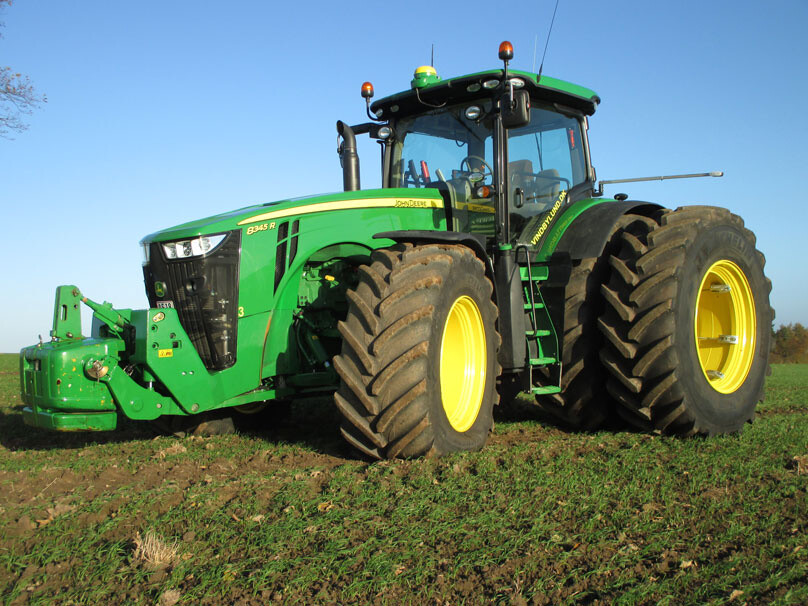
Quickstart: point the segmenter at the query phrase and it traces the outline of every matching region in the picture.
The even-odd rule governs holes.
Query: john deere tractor
[[[51,341],[22,349],[20,363],[25,422],[52,430],[112,430],[122,416],[137,420],[178,419],[197,424],[214,415],[246,415],[312,394],[333,393],[345,440],[372,458],[410,457],[482,448],[493,426],[492,411],[498,399],[533,393],[538,407],[571,428],[594,429],[609,419],[622,419],[637,428],[679,435],[734,433],[750,420],[763,393],[772,316],[763,257],[741,219],[727,210],[706,205],[668,209],[619,194],[605,199],[592,166],[587,136],[588,122],[600,100],[592,90],[557,79],[509,69],[513,48],[505,42],[499,48],[503,67],[443,81],[432,67],[417,68],[409,90],[375,101],[370,83],[362,85],[369,122],[351,126],[337,121],[344,192],[268,202],[156,232],[142,239],[148,310],[117,309],[88,299],[74,286],[58,287]],[[355,136],[367,134],[382,146],[381,189],[361,190]],[[78,306],[83,302],[94,310],[91,336],[83,336]]]

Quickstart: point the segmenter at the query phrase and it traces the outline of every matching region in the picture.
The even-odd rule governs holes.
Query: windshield
[[[422,114],[403,118],[395,123],[390,182],[390,186],[411,188],[436,187],[448,192],[456,212],[454,230],[481,233],[494,237],[493,199],[476,197],[472,192],[480,192],[480,185],[492,185],[495,162],[493,141],[494,115],[491,111],[492,102],[479,100],[454,106],[438,108]],[[568,192],[575,186],[588,180],[587,165],[580,120],[537,103],[530,109],[530,123],[525,127],[508,129],[508,173],[506,179],[510,212],[511,240],[536,245],[547,230],[549,222],[568,199]]]
[[[478,115],[485,116],[490,109],[490,101],[483,103],[468,103],[453,107],[436,109],[427,113],[403,119],[396,123],[391,182],[392,187],[429,187],[436,183],[457,181],[456,186],[464,185],[457,180],[466,180],[490,182],[493,163],[492,139],[493,117],[489,116],[478,122],[466,117],[466,109],[476,107]]]

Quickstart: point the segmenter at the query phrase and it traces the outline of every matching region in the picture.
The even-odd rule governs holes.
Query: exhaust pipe
[[[344,191],[356,191],[360,189],[359,159],[356,148],[356,142],[354,133],[351,127],[345,123],[338,120],[336,125],[338,134],[343,140],[339,145],[338,152],[343,170],[343,179]]]

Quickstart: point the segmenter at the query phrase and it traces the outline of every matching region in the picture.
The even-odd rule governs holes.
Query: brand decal
[[[556,201],[545,219],[543,220],[536,233],[531,240],[531,245],[536,246],[541,238],[547,230],[561,206],[566,197],[567,193],[565,189],[559,195]]]
[[[252,235],[259,232],[264,231],[275,229],[277,223],[273,222],[268,223],[263,223],[259,225],[249,226],[246,231],[247,235]]]
[[[164,297],[165,295],[165,284],[162,282],[158,281],[154,283],[154,287],[155,295],[158,297]]]
[[[437,208],[439,203],[435,200],[417,199],[396,199],[393,206],[397,208]]]

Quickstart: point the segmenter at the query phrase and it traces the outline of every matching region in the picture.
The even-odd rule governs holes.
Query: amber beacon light
[[[510,61],[513,57],[513,48],[512,44],[508,41],[503,41],[499,46],[498,56],[500,60],[506,61]]]

